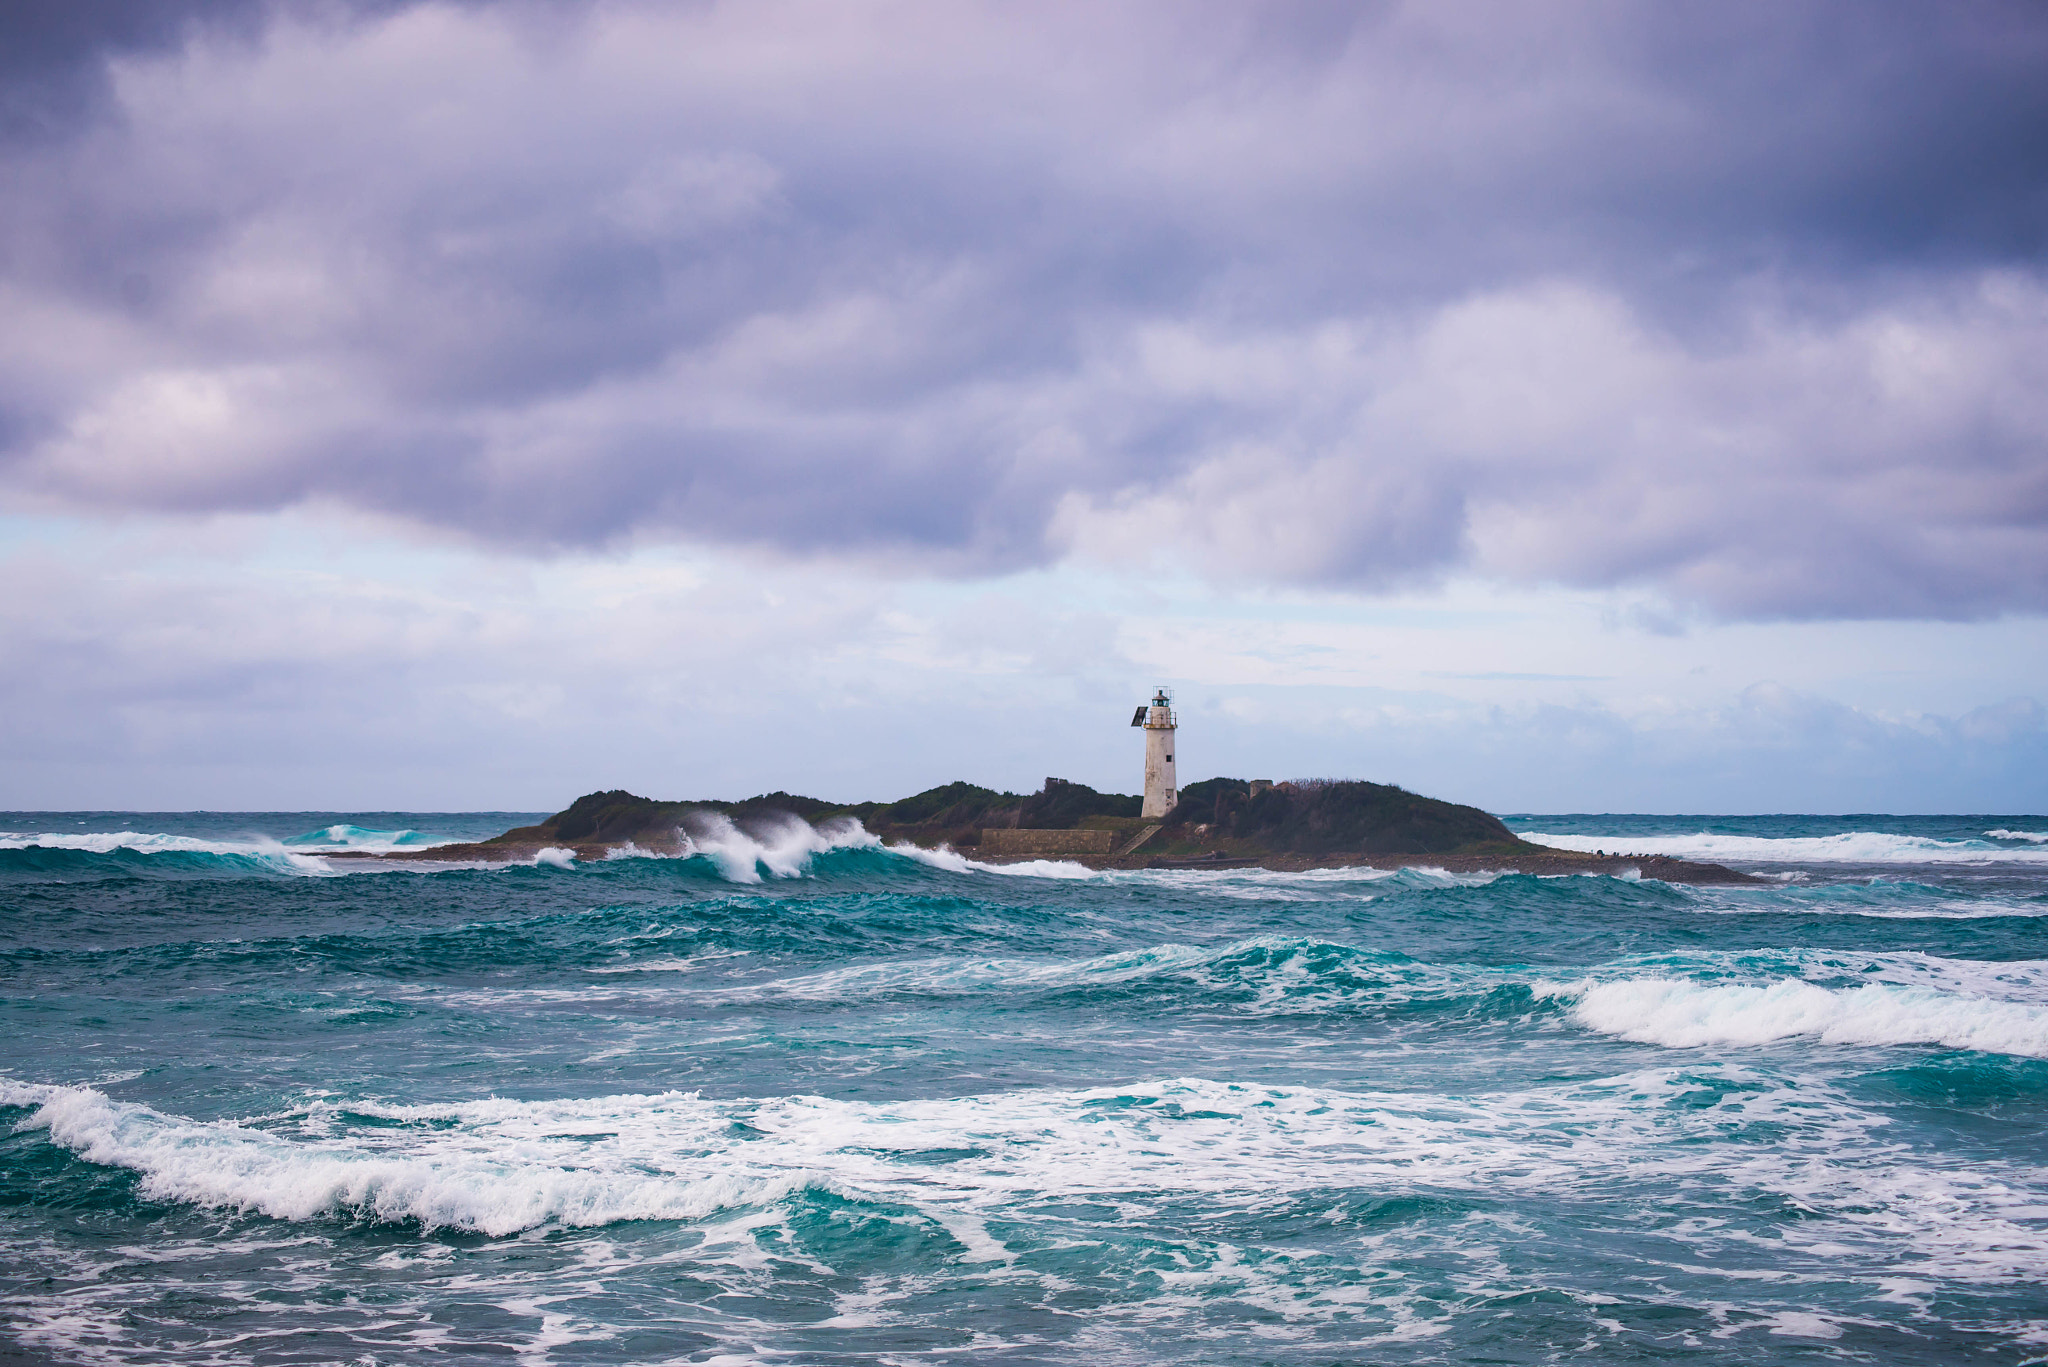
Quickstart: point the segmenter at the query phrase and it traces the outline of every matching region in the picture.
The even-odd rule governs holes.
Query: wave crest
[[[1845,988],[1824,987],[1801,979],[1786,979],[1763,985],[1701,983],[1674,978],[1656,977],[1546,988],[1547,994],[1576,998],[1570,1014],[1581,1026],[1624,1039],[1686,1049],[1718,1044],[1759,1045],[1793,1038],[1810,1038],[1827,1045],[1930,1045],[2048,1059],[2048,1010],[2035,1004],[1884,983]]]
[[[1920,864],[2009,862],[2048,863],[2048,850],[1995,845],[1979,839],[1949,839],[1858,830],[1827,836],[1801,837],[1740,836],[1701,832],[1695,834],[1646,836],[1594,835],[1524,831],[1518,833],[1522,839],[1554,848],[1588,853],[1599,850],[1631,856],[1663,855],[1694,860],[1774,863]],[[2005,832],[2014,839],[2028,837]]]
[[[284,840],[285,846],[322,852],[345,850],[375,852],[424,849],[452,842],[447,838],[411,829],[390,831],[365,828],[345,823],[339,823]]]
[[[1857,1226],[1880,1228],[1982,1273],[2037,1267],[2041,1241],[2014,1224],[2039,1210],[2038,1174],[2010,1168],[1989,1182],[1982,1167],[1950,1180],[1894,1158],[1870,1133],[1883,1122],[1848,1096],[1753,1069],[1658,1069],[1483,1094],[1363,1093],[1307,1086],[1262,1086],[1192,1078],[878,1102],[801,1095],[711,1102],[692,1092],[418,1106],[320,1102],[251,1122],[201,1122],[110,1099],[93,1088],[0,1083],[0,1105],[36,1108],[16,1131],[38,1128],[85,1161],[138,1172],[145,1197],[298,1220],[363,1218],[505,1235],[540,1226],[706,1218],[731,1207],[776,1205],[804,1188],[913,1211],[956,1234],[961,1262],[1011,1261],[1002,1230],[1032,1224],[1046,1192],[1146,1203],[1201,1195],[1237,1206],[1361,1185],[1385,1192],[1564,1192],[1649,1182],[1667,1202],[1721,1171],[1725,1147],[1696,1141],[1758,1124],[1799,1130],[1803,1144],[1753,1153],[1743,1173],[1747,1186],[1781,1193],[1828,1223],[1815,1237],[1838,1239]],[[1814,1151],[1845,1155],[1850,1160],[1815,1166]]]

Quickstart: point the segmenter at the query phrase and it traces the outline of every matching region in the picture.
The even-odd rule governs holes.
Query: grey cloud
[[[1149,683],[1176,682],[1154,646],[1129,640],[1128,618],[993,587],[907,588],[851,576],[668,558],[571,557],[544,576],[492,557],[375,555],[368,566],[294,546],[282,557],[260,519],[226,519],[141,540],[108,533],[0,557],[9,593],[0,597],[0,807],[554,807],[593,787],[732,796],[781,786],[851,800],[916,791],[958,777],[1018,789],[1056,772],[1108,788],[1128,786],[1139,762],[1124,720]],[[2048,756],[2048,711],[2033,697],[1893,715],[1769,681],[1638,707],[1599,701],[1577,679],[1506,674],[1462,695],[1353,685],[1179,683],[1188,774],[1339,774],[1385,779],[1504,811],[2039,810]],[[1897,641],[1946,641],[1961,657],[1941,670],[1960,693],[1999,698],[2025,668],[1975,658],[2009,627],[1886,627]],[[1309,642],[1278,653],[1267,678],[1315,677],[1304,657],[1352,653]],[[1531,630],[1475,620],[1466,639],[1527,650]],[[1247,659],[1264,653],[1242,619],[1212,624]],[[1613,698],[1664,691],[1652,677],[1625,675]]]
[[[337,500],[533,551],[649,536],[875,557],[969,575],[1045,563],[1064,554],[1181,558],[1215,575],[1376,587],[1469,569],[1519,580],[1638,585],[1731,616],[1969,615],[2047,607],[2048,175],[2048,21],[2027,5],[1695,8],[1589,3],[1539,14],[1455,5],[1048,7],[620,4],[272,6],[127,18],[114,9],[14,11],[20,64],[90,98],[50,102],[0,161],[0,488],[77,507],[209,511]]]
[[[1190,737],[1199,726],[1204,762],[1227,774],[1261,766],[1282,771],[1366,773],[1419,789],[1469,794],[1493,811],[1827,812],[2026,811],[2039,806],[2038,771],[2048,759],[2048,712],[2036,698],[2018,697],[1952,714],[1885,715],[1773,683],[1759,683],[1725,699],[1630,717],[1596,702],[1482,706],[1357,690],[1276,687],[1230,690],[1232,709],[1203,708],[1194,689],[1183,690],[1180,711]]]
[[[106,64],[111,57],[177,47],[193,29],[205,24],[217,28],[249,27],[261,17],[259,0],[190,0],[186,3],[131,4],[121,0],[15,0],[0,21],[0,131],[15,139],[60,134],[94,112],[106,95]]]

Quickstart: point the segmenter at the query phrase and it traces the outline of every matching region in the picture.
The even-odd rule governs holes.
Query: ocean
[[[1694,888],[1629,877],[1454,876],[1430,870],[1103,872],[1052,862],[1002,867],[793,829],[677,857],[379,869],[329,854],[480,838],[538,813],[0,813],[0,1361],[122,1363],[1049,1363],[2048,1362],[2048,816],[1513,816],[1509,824],[1542,844],[1710,859],[1765,874],[1760,886]]]

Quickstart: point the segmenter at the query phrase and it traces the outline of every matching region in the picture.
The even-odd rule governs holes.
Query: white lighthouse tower
[[[1148,706],[1138,707],[1131,725],[1145,729],[1146,743],[1142,817],[1150,819],[1162,818],[1172,811],[1178,800],[1175,760],[1175,737],[1177,726],[1168,690],[1161,686]]]

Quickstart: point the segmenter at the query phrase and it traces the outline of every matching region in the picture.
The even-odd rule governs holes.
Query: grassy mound
[[[1166,821],[1166,838],[1191,839],[1194,826],[1205,825],[1204,841],[1240,844],[1273,853],[1320,854],[1344,853],[1381,854],[1485,853],[1521,849],[1523,843],[1496,818],[1476,808],[1416,795],[1396,786],[1360,781],[1311,780],[1276,784],[1253,794],[1248,780],[1217,778],[1188,786]]]
[[[789,814],[813,823],[839,816],[855,818],[884,839],[974,846],[983,828],[1073,829],[1083,825],[1135,826],[1142,801],[1138,796],[1100,792],[1084,785],[1050,777],[1038,793],[1022,796],[956,781],[889,803],[840,804],[777,790],[741,801],[656,801],[618,789],[587,794],[539,824],[507,832],[487,844],[663,844],[695,814],[720,813],[745,827],[751,818]],[[1183,791],[1155,848],[1197,845],[1245,854],[1432,854],[1501,852],[1526,849],[1499,820],[1478,809],[1411,794],[1396,786],[1354,781],[1307,781],[1264,786],[1254,795],[1247,780],[1218,778],[1191,785]]]

